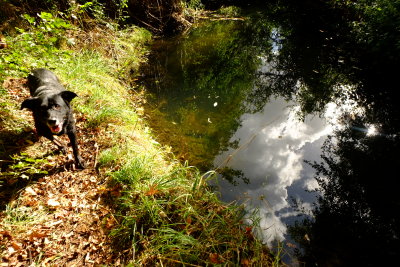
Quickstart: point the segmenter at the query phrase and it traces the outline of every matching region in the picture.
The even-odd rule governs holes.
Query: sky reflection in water
[[[306,207],[310,207],[315,200],[316,193],[307,192],[304,190],[314,190],[318,185],[314,178],[315,170],[303,160],[320,162],[321,148],[328,135],[332,134],[337,124],[337,119],[343,108],[339,109],[334,103],[329,104],[323,118],[316,116],[307,116],[304,121],[300,121],[296,113],[299,107],[292,103],[287,102],[281,98],[275,98],[266,104],[262,112],[251,114],[245,114],[241,117],[242,125],[232,137],[231,141],[240,140],[238,150],[231,149],[219,155],[213,163],[217,166],[225,165],[236,170],[241,170],[250,183],[246,184],[240,180],[236,186],[223,179],[219,179],[219,188],[222,200],[228,202],[237,201],[244,203],[249,215],[255,209],[259,209],[261,220],[260,224],[264,241],[270,242],[276,238],[283,241],[287,232],[286,223],[293,222],[296,212],[291,208],[289,197],[301,199]],[[229,155],[233,155],[228,161]]]

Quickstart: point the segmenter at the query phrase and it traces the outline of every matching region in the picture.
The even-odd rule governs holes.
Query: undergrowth
[[[113,220],[107,224],[113,244],[113,250],[122,256],[122,262],[151,266],[200,265],[219,264],[232,266],[271,265],[271,256],[265,246],[253,237],[252,229],[257,226],[257,218],[252,218],[254,224],[244,225],[242,208],[221,203],[207,185],[207,179],[213,178],[213,173],[201,174],[195,168],[180,164],[167,149],[153,140],[151,131],[139,115],[143,98],[140,91],[133,85],[134,75],[147,52],[146,44],[152,39],[150,33],[140,28],[131,27],[117,32],[103,27],[94,28],[86,32],[54,14],[42,12],[36,17],[24,16],[28,23],[28,28],[19,29],[16,35],[5,37],[9,48],[0,50],[0,79],[2,83],[11,77],[18,78],[24,77],[33,68],[43,67],[53,70],[66,85],[67,89],[76,92],[79,96],[73,103],[76,115],[84,122],[81,130],[93,132],[93,138],[100,148],[100,154],[96,166],[100,178],[108,180],[103,196],[105,202],[113,212]],[[32,158],[25,153],[11,157],[8,175],[28,179],[36,172],[46,175],[45,170],[41,169],[46,163],[46,156]],[[2,223],[19,224],[25,220],[25,226],[36,220],[43,220],[43,213],[37,215],[14,202],[7,205]],[[1,121],[11,120],[11,112],[17,114],[17,104],[10,104],[7,92],[1,87],[0,112],[7,117]],[[27,126],[21,120],[9,130],[18,131]]]

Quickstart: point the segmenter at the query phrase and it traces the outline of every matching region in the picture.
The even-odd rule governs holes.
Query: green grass
[[[253,218],[254,226],[244,226],[242,220],[243,210],[239,207],[222,204],[207,185],[207,179],[213,178],[213,173],[202,175],[197,169],[181,164],[169,153],[167,148],[154,141],[151,131],[137,113],[139,106],[134,100],[140,101],[141,97],[130,88],[130,82],[136,77],[129,77],[128,73],[136,73],[147,52],[147,44],[150,40],[150,35],[147,31],[134,27],[118,32],[108,32],[108,36],[103,36],[103,46],[95,46],[82,42],[68,48],[56,46],[57,40],[46,43],[46,36],[53,32],[40,32],[40,27],[32,26],[17,36],[7,36],[7,41],[13,49],[0,52],[4,59],[0,71],[2,79],[7,76],[22,77],[33,67],[46,67],[54,70],[68,89],[76,92],[79,96],[73,103],[74,108],[81,118],[85,118],[84,130],[98,129],[98,135],[93,137],[101,148],[98,164],[99,175],[108,179],[108,195],[104,200],[114,212],[113,216],[116,221],[110,233],[115,251],[121,253],[126,264],[154,266],[156,264],[164,266],[179,265],[207,265],[220,264],[229,266],[250,264],[257,265],[261,263],[265,266],[270,263],[270,254],[264,245],[252,236],[251,227],[257,227],[257,217]],[[78,39],[79,31],[68,28],[58,33],[60,38],[65,34]],[[16,209],[11,217],[20,218],[20,215],[29,215],[24,210]],[[28,45],[33,42],[41,49],[33,50]],[[25,43],[17,43],[23,39]]]
[[[267,262],[267,254],[262,244],[253,238],[250,233],[246,233],[246,229],[240,219],[243,212],[239,207],[223,205],[207,187],[206,180],[196,169],[176,163],[170,171],[160,173],[154,157],[149,154],[143,157],[136,157],[123,165],[121,169],[110,174],[112,183],[121,185],[120,190],[121,195],[115,204],[117,211],[115,215],[121,224],[110,233],[116,240],[115,246],[130,250],[136,264],[146,264],[153,259],[154,255],[159,255],[158,259],[167,263],[177,260],[182,263],[189,263],[202,265],[214,263],[210,255],[217,255],[219,261],[228,265],[237,264],[242,260],[247,259],[252,262]],[[105,157],[110,158],[109,154],[105,153]]]
[[[39,209],[32,208],[27,206],[19,205],[19,201],[15,201],[14,203],[7,205],[4,214],[4,218],[2,222],[2,226],[4,226],[3,231],[9,231],[16,235],[17,233],[22,231],[26,231],[34,226],[39,224],[45,222],[48,215],[48,211],[44,209],[39,210]]]

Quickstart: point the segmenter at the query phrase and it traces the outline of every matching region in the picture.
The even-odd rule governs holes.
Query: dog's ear
[[[37,107],[39,103],[39,99],[35,97],[33,98],[29,98],[23,101],[23,103],[21,105],[21,110],[25,108],[27,108],[31,110],[33,110]]]
[[[71,101],[76,97],[77,97],[77,94],[73,93],[75,92],[67,91],[62,91],[60,94],[63,99],[67,102],[69,103]]]

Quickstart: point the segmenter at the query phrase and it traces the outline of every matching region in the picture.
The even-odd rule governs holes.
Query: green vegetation
[[[24,15],[24,27],[16,28],[15,34],[5,35],[4,40],[8,47],[0,50],[1,112],[0,136],[6,141],[1,143],[1,172],[0,196],[2,212],[0,216],[0,248],[3,260],[13,263],[62,265],[67,262],[79,265],[83,262],[102,264],[128,264],[153,266],[157,264],[169,266],[218,264],[235,265],[270,264],[270,255],[266,247],[253,237],[252,229],[257,226],[257,218],[250,218],[246,227],[242,221],[243,211],[238,207],[222,204],[208,187],[206,181],[212,177],[212,173],[202,175],[195,169],[181,164],[163,147],[154,140],[151,132],[139,115],[144,98],[135,85],[135,75],[147,52],[147,45],[151,40],[151,34],[146,30],[133,26],[116,31],[118,26],[111,21],[104,21],[83,31],[83,26],[87,24],[83,11],[78,19],[79,23],[75,25],[66,13],[40,12],[38,16]],[[78,128],[81,151],[90,168],[81,172],[71,171],[63,158],[53,153],[48,154],[49,145],[34,141],[29,129],[32,124],[29,113],[18,111],[20,103],[27,95],[23,77],[33,68],[43,67],[53,70],[68,89],[80,95],[73,103]],[[84,6],[77,6],[82,10],[93,7],[89,2]]]
[[[177,156],[189,161],[199,167],[210,168],[215,157],[222,150],[227,148],[231,137],[238,127],[240,116],[249,109],[245,102],[252,92],[256,75],[257,69],[261,63],[260,54],[265,49],[272,46],[269,36],[272,24],[263,24],[263,30],[257,30],[259,25],[249,18],[238,21],[234,20],[222,20],[199,22],[188,34],[156,43],[148,65],[144,70],[146,77],[144,81],[149,92],[153,92],[155,97],[148,97],[149,101],[146,110],[155,120],[150,121],[151,126],[158,132],[157,139],[172,145]]]
[[[7,176],[11,176],[11,177],[16,179],[18,178],[29,179],[36,174],[48,174],[47,170],[42,170],[41,167],[49,163],[46,159],[42,159],[38,158],[38,159],[31,158],[25,153],[21,153],[18,155],[11,156],[11,160],[12,159],[14,164],[10,164],[10,172],[3,172],[2,175]]]

